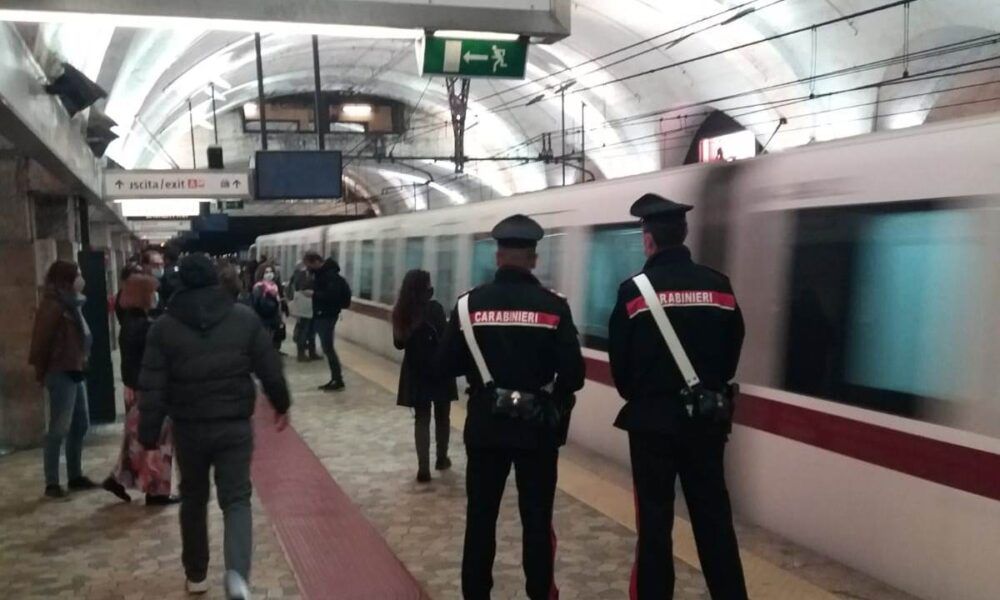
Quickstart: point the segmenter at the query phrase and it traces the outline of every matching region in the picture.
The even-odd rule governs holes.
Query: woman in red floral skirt
[[[146,505],[165,505],[178,501],[170,495],[173,451],[171,426],[168,419],[161,433],[159,449],[151,451],[145,450],[137,439],[139,417],[138,402],[138,384],[147,335],[151,322],[149,312],[156,304],[156,290],[159,284],[154,277],[144,274],[131,274],[123,282],[119,302],[121,370],[126,411],[124,437],[118,461],[110,476],[103,482],[103,488],[126,502],[132,501],[126,489],[137,489],[146,493]]]

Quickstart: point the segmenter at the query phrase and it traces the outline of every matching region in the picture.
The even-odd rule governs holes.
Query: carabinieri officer
[[[674,577],[671,534],[673,517],[675,478],[679,475],[690,516],[702,569],[713,600],[745,600],[747,596],[724,475],[723,454],[729,431],[734,387],[728,384],[735,375],[744,335],[743,319],[727,276],[694,262],[684,242],[687,234],[686,212],[694,208],[648,193],[633,204],[630,213],[642,220],[644,250],[648,259],[640,275],[621,284],[609,327],[609,357],[614,383],[626,403],[614,424],[628,432],[637,508],[638,541],[632,587],[632,600],[665,600],[673,597]],[[671,350],[669,338],[673,339],[677,351]]]
[[[496,258],[498,269],[493,282],[480,286],[460,297],[443,338],[437,361],[441,374],[466,377],[470,387],[464,438],[467,454],[467,522],[462,569],[462,592],[466,600],[488,599],[493,584],[492,571],[496,548],[495,529],[503,492],[512,464],[515,470],[523,532],[523,554],[527,596],[532,600],[551,600],[559,597],[553,575],[556,538],[552,527],[554,494],[556,488],[558,449],[564,443],[575,392],[583,386],[585,369],[576,329],[566,299],[542,286],[532,273],[537,264],[536,243],[544,237],[544,230],[531,218],[517,214],[498,223],[491,233],[498,243]]]

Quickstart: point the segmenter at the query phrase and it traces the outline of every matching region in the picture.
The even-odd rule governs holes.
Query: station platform
[[[258,412],[255,462],[253,598],[257,599],[460,599],[460,572],[465,503],[464,481],[465,459],[460,430],[465,415],[460,402],[453,405],[452,470],[435,473],[432,484],[417,484],[411,413],[395,405],[397,365],[349,343],[337,342],[345,366],[347,390],[335,395],[316,390],[325,380],[325,363],[285,361],[294,399],[291,429],[279,434],[270,426],[266,407]],[[40,451],[24,451],[0,458],[0,577],[5,583],[0,598],[125,600],[185,598],[176,507],[146,508],[137,499],[127,506],[102,490],[74,494],[64,503],[43,500]],[[631,481],[626,469],[571,445],[561,454],[559,488],[555,504],[555,528],[558,538],[556,577],[563,599],[627,599],[635,536]],[[907,595],[752,526],[737,524],[752,599],[910,599]],[[510,479],[501,512],[493,599],[524,599],[515,484]],[[675,529],[676,599],[708,599],[681,499]],[[120,441],[120,424],[92,428],[85,451],[85,472],[98,482],[111,470]],[[210,514],[213,557],[209,580],[221,582],[222,513],[212,504]],[[204,597],[222,598],[221,585]]]

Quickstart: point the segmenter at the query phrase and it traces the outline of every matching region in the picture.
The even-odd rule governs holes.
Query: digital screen
[[[193,230],[201,232],[227,232],[229,229],[229,219],[228,215],[222,214],[211,214],[196,217],[192,220]]]
[[[255,199],[262,200],[307,199],[331,199],[340,198],[342,194],[342,154],[338,151],[269,151],[256,153],[256,182]]]

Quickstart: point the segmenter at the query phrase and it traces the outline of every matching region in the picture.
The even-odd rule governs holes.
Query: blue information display
[[[342,197],[342,156],[340,151],[261,151],[256,153],[255,178],[255,198],[261,200],[310,199],[333,199]]]

